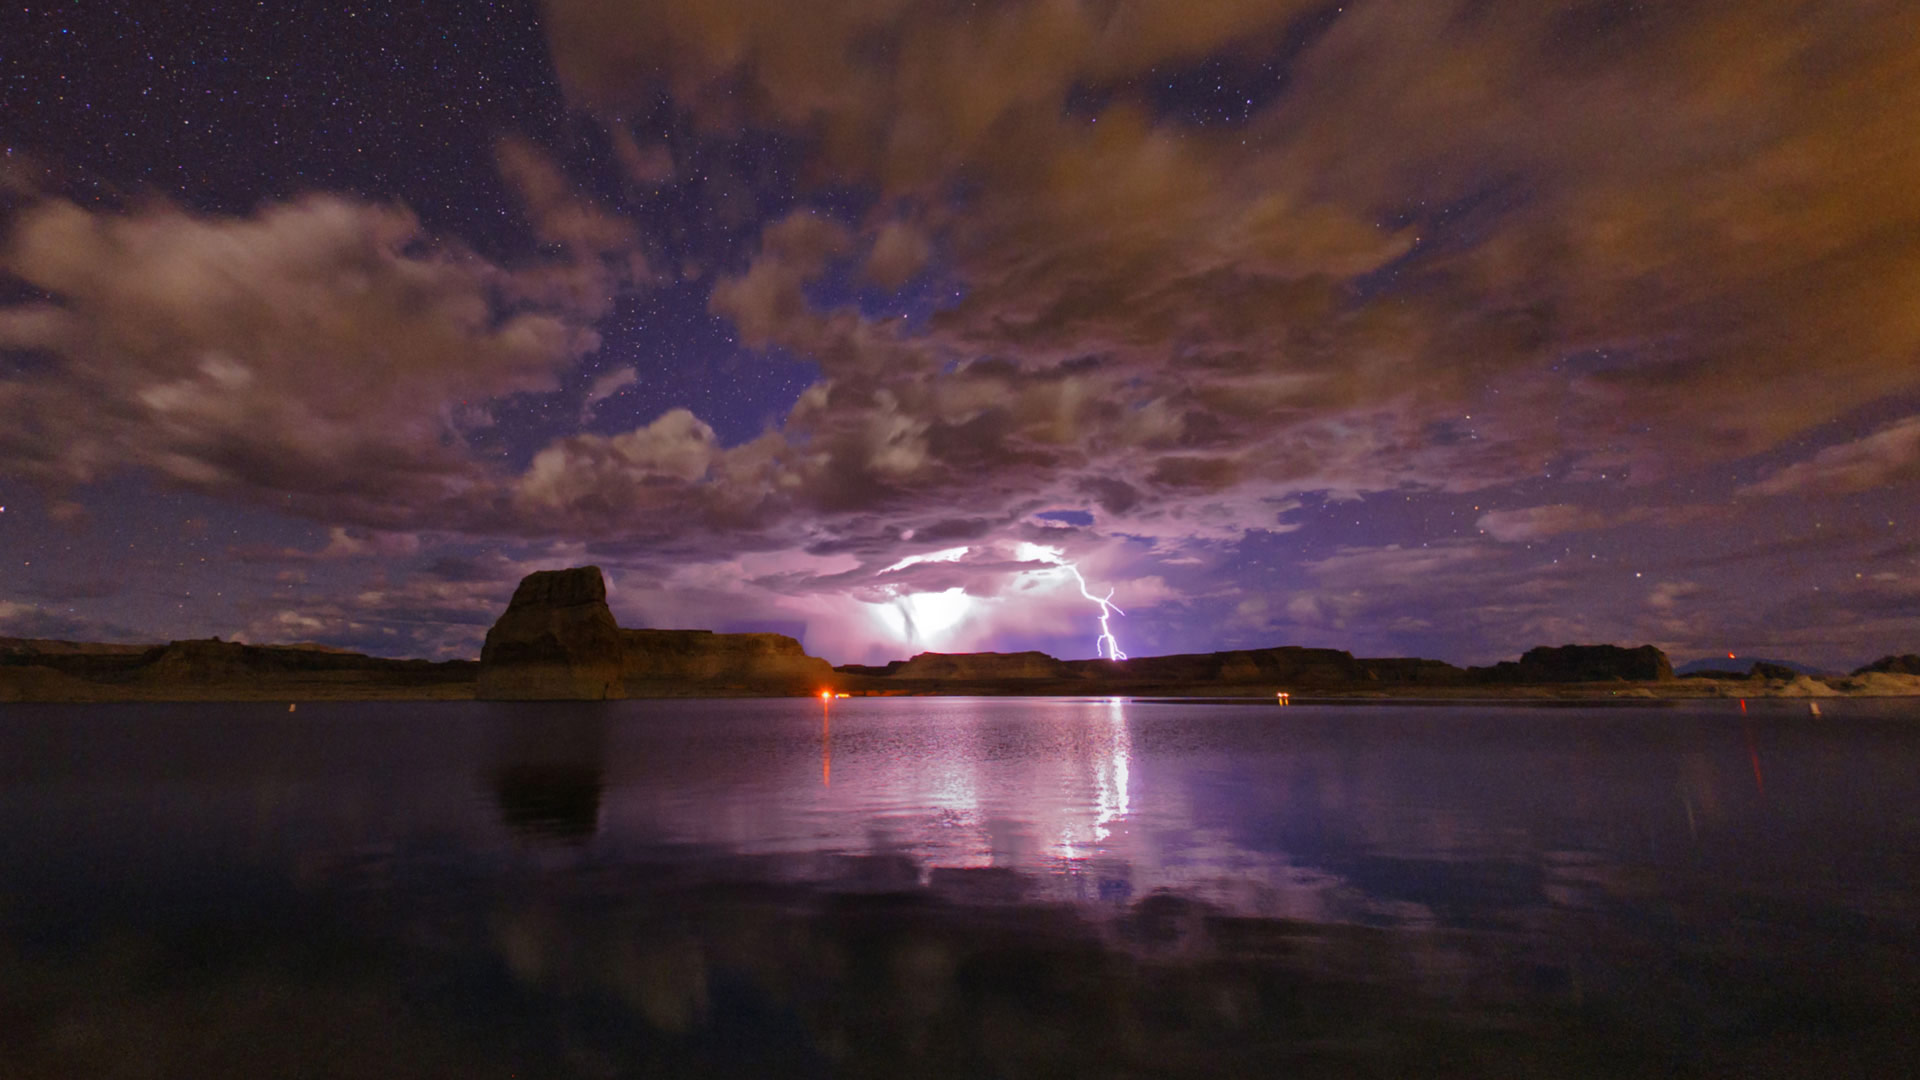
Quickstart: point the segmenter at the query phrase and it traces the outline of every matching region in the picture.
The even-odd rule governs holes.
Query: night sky
[[[1064,564],[1124,610],[1113,630],[1133,655],[1292,644],[1480,663],[1566,642],[1656,643],[1679,660],[1736,652],[1847,668],[1920,643],[1920,7],[1907,0],[1359,0],[908,0],[84,2],[13,0],[0,25],[0,635],[130,641],[199,637],[326,644],[393,656],[469,657],[526,571],[593,562],[606,569],[622,625],[787,631],[836,664],[978,648],[1093,656],[1098,615]]]

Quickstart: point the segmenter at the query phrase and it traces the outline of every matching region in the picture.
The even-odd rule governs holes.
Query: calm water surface
[[[1788,703],[1626,709],[1384,706],[1290,707],[1013,699],[861,699],[528,705],[465,704],[0,707],[0,1077],[417,1076],[1898,1076],[1920,1065],[1920,702],[1840,702],[1816,719]]]

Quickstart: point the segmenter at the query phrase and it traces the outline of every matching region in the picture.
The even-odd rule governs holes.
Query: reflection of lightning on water
[[[1074,576],[1084,597],[1101,606],[1101,614],[1099,618],[1101,632],[1096,641],[1096,654],[1117,661],[1127,659],[1127,655],[1121,650],[1110,628],[1109,621],[1113,613],[1126,614],[1111,602],[1112,588],[1105,597],[1097,597],[1089,591],[1087,583],[1074,564],[1062,562],[1063,566]]]
[[[1110,834],[1109,824],[1127,816],[1130,811],[1130,740],[1122,698],[1111,698],[1108,702],[1108,719],[1112,744],[1104,762],[1097,766],[1096,779],[1098,810],[1094,826],[1095,841],[1105,841]]]

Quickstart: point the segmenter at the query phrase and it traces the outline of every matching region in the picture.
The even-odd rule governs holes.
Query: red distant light
[[[1735,659],[1736,657],[1732,651],[1727,654],[1729,659]]]

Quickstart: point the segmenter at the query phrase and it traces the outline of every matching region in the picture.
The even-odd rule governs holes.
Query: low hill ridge
[[[1357,656],[1343,650],[1289,646],[1110,660],[1061,660],[1041,652],[923,653],[887,664],[832,667],[787,635],[619,627],[607,604],[605,578],[598,567],[586,566],[528,574],[490,630],[479,662],[383,659],[311,644],[263,646],[208,638],[155,645],[100,644],[42,639],[0,638],[0,701],[267,700],[470,698],[501,700],[595,700],[640,697],[820,694],[1223,695],[1250,697],[1288,691],[1345,696],[1701,697],[1705,696],[1920,695],[1920,654],[1891,654],[1846,676],[1811,677],[1763,660],[1748,669],[1679,680],[1665,653],[1652,645],[1572,644],[1531,648],[1517,660],[1466,668],[1431,659]]]

